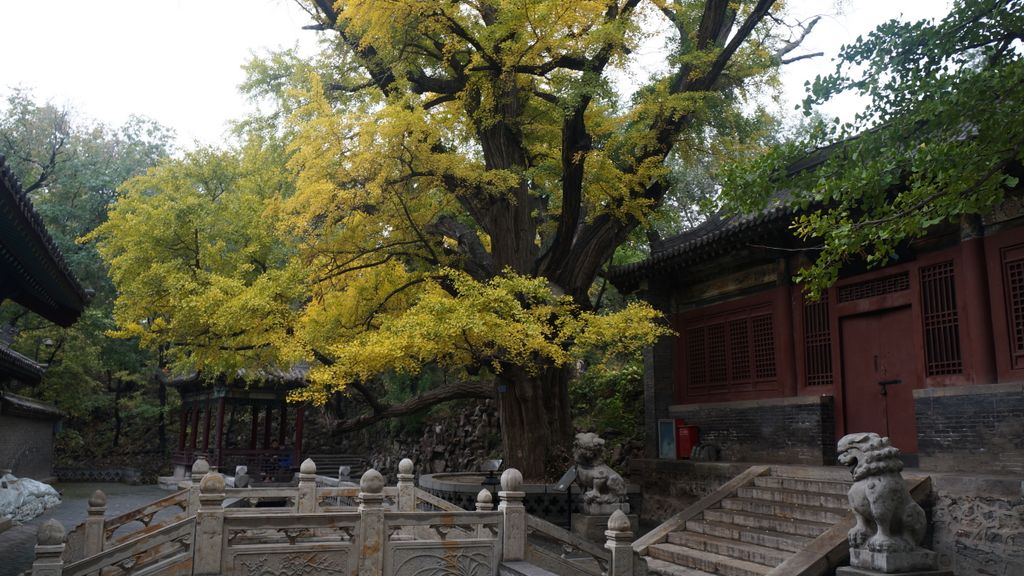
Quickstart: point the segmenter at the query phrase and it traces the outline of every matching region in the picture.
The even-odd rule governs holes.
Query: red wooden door
[[[916,423],[912,391],[920,385],[912,330],[913,322],[910,307],[903,307],[867,314],[841,318],[841,337],[845,433],[873,432],[890,437],[892,443],[904,453],[913,454],[917,452]]]

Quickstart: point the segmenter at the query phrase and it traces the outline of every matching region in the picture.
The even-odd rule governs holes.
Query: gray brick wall
[[[15,476],[41,479],[50,478],[52,467],[53,421],[26,418],[9,415],[0,415],[0,468],[12,469]]]
[[[700,428],[700,441],[721,447],[722,461],[808,464],[833,464],[835,459],[834,404],[832,396],[819,396],[709,404],[689,406],[672,406],[672,415]]]
[[[1024,473],[1024,384],[1008,384],[981,385],[915,390],[915,414],[917,422],[920,466],[925,469],[940,471],[962,471],[1000,473]]]

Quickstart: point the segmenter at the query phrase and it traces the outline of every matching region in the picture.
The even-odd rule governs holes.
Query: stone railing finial
[[[408,475],[412,475],[414,472],[414,464],[412,460],[408,458],[403,458],[399,463],[398,468],[399,474]]]
[[[608,576],[633,576],[633,554],[632,545],[633,533],[631,529],[631,523],[626,513],[621,510],[615,510],[609,517],[607,529],[604,533],[606,540],[605,546],[611,553]]]
[[[215,472],[210,472],[205,475],[201,481],[199,487],[200,493],[204,495],[209,494],[223,494],[226,486],[225,479],[222,474]]]
[[[368,494],[382,494],[385,482],[384,477],[376,470],[371,468],[364,473],[360,480],[360,492]]]
[[[98,489],[93,492],[88,501],[89,508],[105,508],[107,501],[107,496],[102,490]]]
[[[523,479],[521,472],[514,468],[507,468],[502,474],[500,480],[502,491],[511,492],[518,492],[522,489]]]
[[[476,501],[476,511],[489,511],[493,509],[493,496],[491,492],[485,488],[478,493]]]
[[[498,509],[503,513],[503,561],[519,561],[525,559],[527,526],[526,525],[526,513],[523,501],[526,494],[522,491],[523,485],[523,478],[521,472],[514,468],[508,468],[503,473],[500,480],[502,490],[498,492],[500,501]]]
[[[50,518],[40,526],[37,533],[37,543],[35,547],[35,557],[30,574],[34,576],[61,576],[63,569],[63,562],[62,558],[65,548],[64,540],[66,535],[63,525],[55,519]]]
[[[195,475],[202,476],[206,474],[210,471],[210,466],[207,460],[203,456],[199,456],[195,461],[192,466],[191,471],[192,475],[197,476]]]
[[[37,544],[40,546],[55,546],[63,544],[66,534],[65,530],[62,524],[55,519],[51,518],[42,524],[39,528],[37,534]]]
[[[317,468],[315,462],[311,458],[307,458],[301,463],[299,471],[300,471],[300,474],[312,475],[316,475]]]

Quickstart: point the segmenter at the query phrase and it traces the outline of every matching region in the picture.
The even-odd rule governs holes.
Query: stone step
[[[845,496],[848,492],[851,485],[851,482],[840,482],[828,480],[800,478],[794,478],[779,476],[759,476],[754,478],[754,485],[759,487],[774,488],[782,488],[786,489],[828,494],[833,494]]]
[[[647,564],[648,570],[648,574],[660,576],[716,576],[706,572],[682,566],[648,556],[644,558]]]
[[[652,557],[686,567],[699,570],[720,576],[764,576],[772,567],[732,558],[709,552],[694,549],[670,543],[661,543],[653,545],[648,548],[648,554]]]
[[[812,538],[733,524],[706,520],[690,520],[685,523],[686,530],[768,547],[789,552],[795,552],[801,550],[811,542]]]
[[[746,486],[739,489],[737,493],[739,497],[806,506],[826,508],[845,512],[848,506],[848,497],[844,495],[810,492],[784,488],[776,488],[752,486]]]
[[[750,512],[772,516],[832,524],[839,522],[846,516],[846,511],[814,506],[807,506],[740,497],[731,497],[721,500],[722,508],[735,511]]]
[[[844,466],[814,466],[792,465],[772,465],[770,475],[772,476],[792,478],[800,478],[812,480],[820,480],[840,482],[851,482],[852,480],[849,468]]]
[[[671,533],[666,537],[669,543],[746,561],[773,567],[784,562],[792,553],[763,546],[696,532],[680,531]]]
[[[831,527],[831,523],[827,523],[789,518],[784,518],[753,512],[719,508],[704,510],[703,515],[704,520],[726,524],[799,536],[815,538]]]

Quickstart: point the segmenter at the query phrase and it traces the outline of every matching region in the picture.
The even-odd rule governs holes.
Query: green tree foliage
[[[962,215],[985,214],[1002,201],[1008,191],[1018,186],[1024,155],[1024,45],[1024,3],[1019,0],[956,0],[950,13],[939,21],[887,22],[842,50],[835,72],[812,82],[803,110],[810,116],[815,106],[841,94],[852,93],[868,99],[868,106],[850,122],[816,122],[808,137],[781,147],[750,165],[741,167],[731,174],[726,196],[739,211],[759,210],[778,190],[786,189],[804,210],[793,224],[796,234],[822,249],[815,263],[798,276],[816,294],[836,280],[841,265],[854,258],[874,267],[888,262],[902,242],[923,235],[932,225],[957,221]],[[793,175],[787,171],[796,162],[828,157],[818,168]]]
[[[153,348],[167,347],[177,365],[215,373],[252,362],[310,362],[312,383],[294,397],[322,402],[342,389],[367,403],[369,412],[342,427],[360,425],[457,397],[498,395],[507,460],[533,478],[572,442],[568,382],[575,359],[631,353],[665,332],[652,308],[636,303],[608,313],[595,312],[591,286],[621,244],[648,225],[673,191],[669,157],[694,158],[701,149],[743,154],[748,144],[747,91],[765,85],[794,42],[780,33],[774,1],[672,0],[436,2],[361,0],[334,2],[302,2],[324,34],[324,54],[308,64],[285,52],[251,64],[248,91],[271,108],[238,126],[248,144],[230,153],[236,160],[191,157],[159,167],[129,184],[107,222],[93,234],[121,293],[117,309],[119,329]],[[634,64],[636,48],[652,28],[671,46],[668,72],[651,78],[632,98],[617,93],[614,75]],[[427,369],[443,369],[443,384],[397,404],[372,392],[383,378],[417,376]],[[223,189],[189,175],[213,170]],[[247,260],[251,251],[265,267]]]
[[[0,320],[18,350],[49,367],[39,387],[17,390],[55,403],[69,416],[58,445],[65,447],[79,446],[72,453],[60,452],[61,457],[90,458],[121,443],[121,436],[137,409],[123,404],[133,393],[152,406],[160,407],[161,392],[150,380],[156,358],[133,343],[105,336],[113,327],[114,288],[95,246],[76,242],[77,238],[87,233],[106,220],[107,210],[116,197],[116,189],[125,180],[141,173],[167,155],[173,134],[153,121],[134,117],[116,129],[78,119],[73,110],[37,103],[28,91],[14,90],[0,109],[0,148],[76,277],[95,294],[77,323],[68,329],[57,327],[10,302],[0,307]],[[156,449],[151,417],[146,419],[137,443]],[[87,429],[90,442],[73,442]]]

